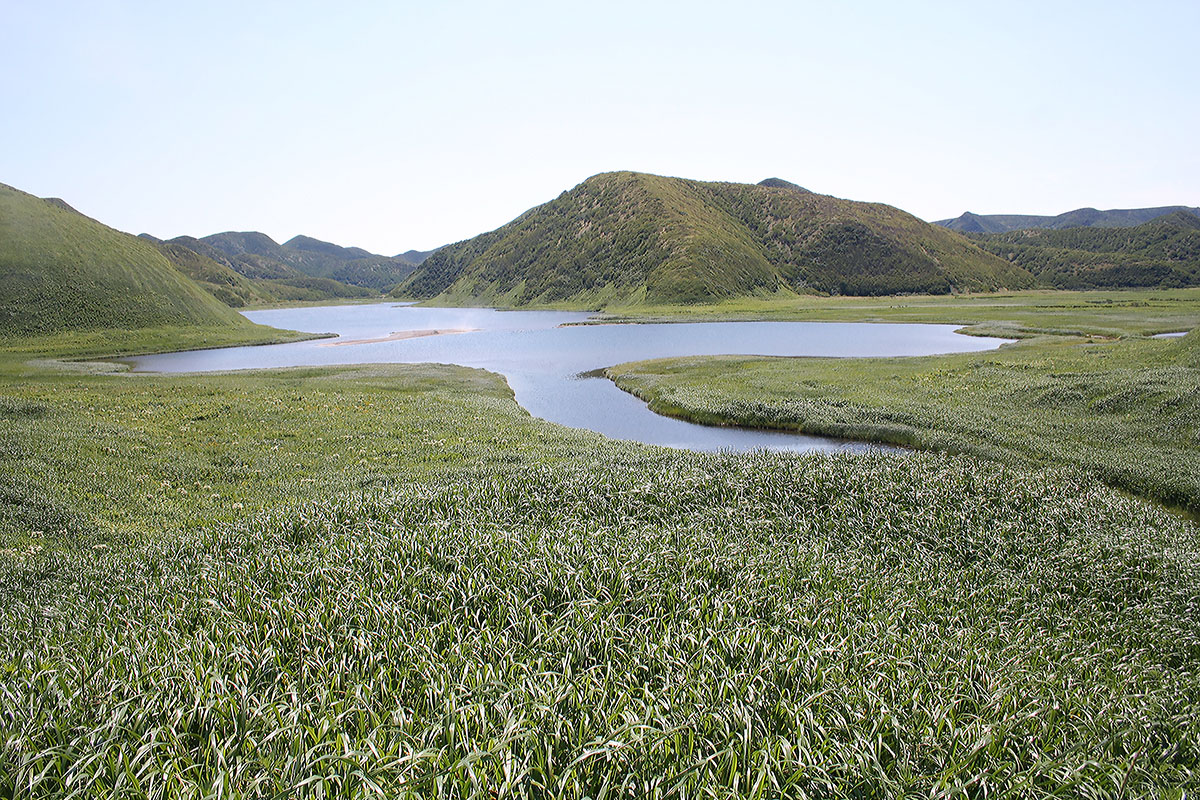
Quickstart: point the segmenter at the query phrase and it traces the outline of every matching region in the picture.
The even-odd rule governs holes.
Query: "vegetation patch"
[[[798,431],[976,455],[1025,466],[1069,465],[1083,470],[1116,487],[1196,511],[1200,509],[1200,355],[1197,332],[1178,340],[1130,340],[1089,344],[1039,339],[991,352],[901,359],[851,359],[704,357],[643,362],[610,368],[607,373],[622,388],[644,398],[658,412],[708,424],[728,424]]]
[[[1188,211],[1176,211],[1135,227],[1121,228],[1082,227],[1059,230],[1028,230],[971,237],[979,246],[1035,274],[1043,285],[1072,289],[1157,286],[1164,287],[1195,286],[1200,280],[1200,216]]]

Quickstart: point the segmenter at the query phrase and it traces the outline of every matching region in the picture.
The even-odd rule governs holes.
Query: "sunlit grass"
[[[31,370],[2,388],[7,540],[0,564],[0,797],[428,796],[625,797],[1059,797],[1178,796],[1195,788],[1200,728],[1200,565],[1195,530],[1166,513],[1118,495],[1079,475],[1021,470],[983,461],[929,455],[852,457],[727,456],[678,453],[612,442],[530,419],[496,376],[464,368],[395,366],[198,376],[61,375]],[[46,525],[30,531],[23,515],[41,513]]]
[[[1056,340],[1030,342],[985,353],[893,359],[846,359],[710,357],[658,360],[618,366],[607,371],[620,386],[643,397],[656,411],[710,424],[732,424],[800,431],[978,455],[1023,466],[1068,465],[1080,468],[1115,486],[1137,494],[1200,511],[1200,340],[1195,333],[1186,338],[1092,343]]]

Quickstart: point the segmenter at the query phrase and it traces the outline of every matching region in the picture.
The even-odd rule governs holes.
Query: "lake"
[[[383,303],[265,310],[245,313],[252,321],[284,329],[337,333],[340,339],[150,355],[129,359],[137,371],[186,372],[373,363],[444,363],[483,368],[504,375],[521,406],[534,415],[559,424],[592,430],[613,438],[702,451],[762,449],[804,451],[863,450],[870,445],[826,438],[776,432],[704,426],[656,415],[641,401],[601,377],[587,377],[582,374],[628,361],[692,355],[738,355],[863,357],[925,355],[994,349],[1007,340],[959,335],[953,325],[807,322],[721,322],[654,324],[570,325],[590,318],[587,312],[513,311],[473,308],[431,308]],[[432,331],[470,331],[428,335]]]

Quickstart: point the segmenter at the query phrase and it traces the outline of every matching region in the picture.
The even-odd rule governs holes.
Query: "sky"
[[[750,183],[775,175],[824,194],[895,205],[929,221],[973,212],[1055,214],[1080,207],[1200,206],[1200,1],[1130,2],[654,2],[468,2],[159,2],[0,0],[0,181],[40,196],[59,196],[87,215],[125,231],[164,237],[259,229],[281,242],[299,233],[388,255],[434,247],[493,229],[599,172],[621,170]]]

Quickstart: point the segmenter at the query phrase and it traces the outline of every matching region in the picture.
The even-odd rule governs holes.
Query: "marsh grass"
[[[1103,342],[1039,339],[985,353],[894,359],[836,359],[733,357],[702,357],[642,362],[610,368],[607,372],[620,386],[646,400],[655,411],[709,424],[732,424],[806,432],[981,456],[1025,467],[1060,465],[1081,469],[1113,486],[1188,509],[1200,511],[1200,359],[1196,333],[1180,339]]]
[[[1113,338],[1191,329],[1200,326],[1200,289],[1124,290],[1068,291],[1034,290],[946,295],[903,295],[883,297],[835,297],[811,295],[749,297],[686,307],[648,304],[606,305],[602,322],[622,321],[787,320],[822,321],[941,323],[961,325],[970,334],[1018,338],[1042,336],[1068,336]]]
[[[498,470],[323,503],[133,548],[63,554],[10,566],[1,576],[9,637],[1,711],[8,731],[0,758],[9,796],[238,795],[440,796],[1112,796],[1192,786],[1197,755],[1198,564],[1193,535],[1166,517],[1105,491],[959,460],[930,457],[817,458],[674,456],[626,460],[614,454],[576,467]]]
[[[620,444],[530,419],[495,375],[459,368],[394,366],[199,376],[66,375],[35,370],[3,387],[7,550],[0,562],[0,797],[1050,797],[1181,796],[1195,788],[1200,728],[1200,562],[1194,528],[1076,473],[1031,471],[973,459],[932,455],[849,457],[699,455]],[[61,526],[35,537],[21,521],[27,511]],[[200,481],[215,491],[178,493]]]

